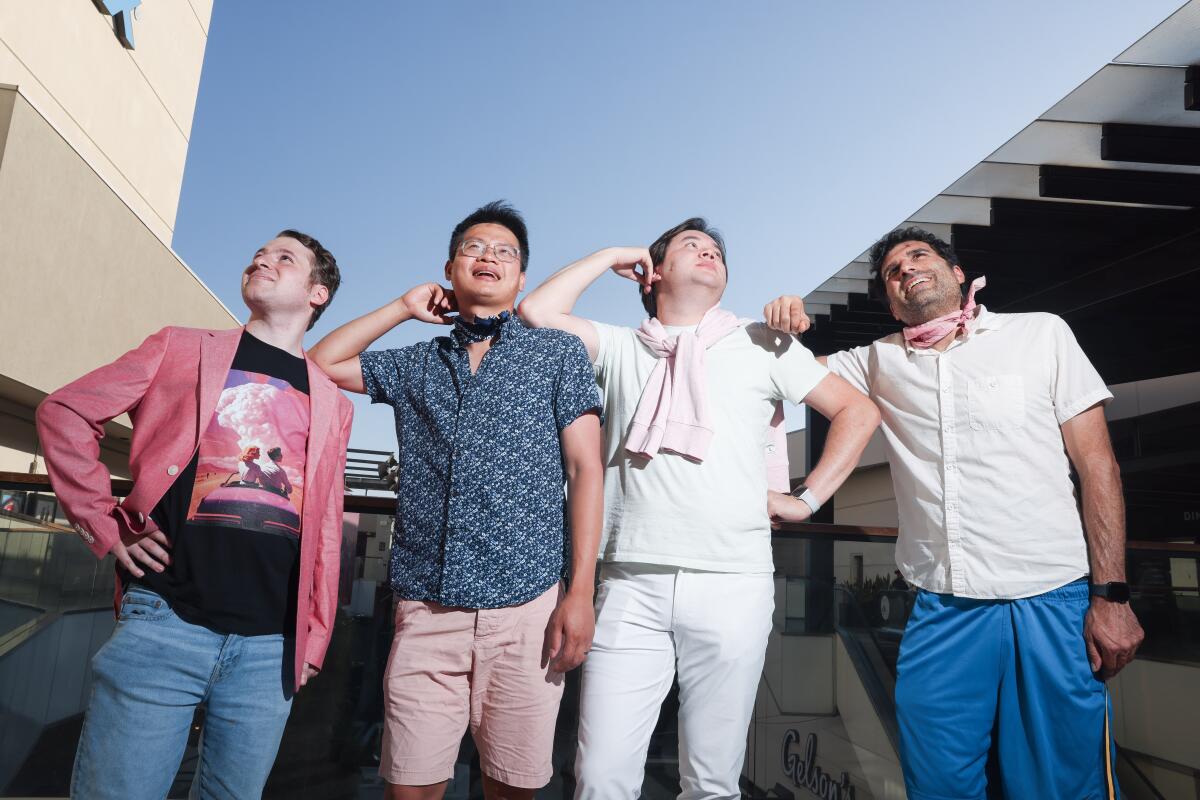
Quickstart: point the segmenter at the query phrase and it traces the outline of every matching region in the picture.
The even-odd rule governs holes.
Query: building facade
[[[0,307],[0,471],[42,472],[32,413],[45,394],[138,344],[148,334],[167,324],[225,328],[237,322],[233,315],[170,248],[212,11],[212,0],[151,0],[114,16],[118,4],[77,0],[0,3]],[[104,454],[115,475],[123,475],[129,431],[126,417],[111,424]]]

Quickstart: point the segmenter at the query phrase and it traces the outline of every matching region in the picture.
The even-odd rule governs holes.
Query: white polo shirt
[[[829,355],[828,367],[870,396],[880,409],[899,515],[896,562],[906,580],[929,591],[983,599],[1029,597],[1058,587],[1089,573],[1086,545],[1060,426],[1079,413],[1113,397],[1062,319],[1049,313],[996,314],[981,307],[974,332],[953,342],[945,351],[912,349],[898,332],[866,346]]]
[[[759,323],[743,325],[706,350],[706,389],[713,436],[702,463],[665,451],[648,460],[625,451],[626,435],[647,381],[658,360],[630,328],[595,323],[599,343],[595,369],[604,404],[605,514],[600,554],[604,560],[649,563],[720,572],[773,573],[770,527],[767,511],[767,449],[772,446],[768,427],[779,399],[799,403],[829,373],[795,338],[778,334]],[[668,336],[684,329],[666,326]]]

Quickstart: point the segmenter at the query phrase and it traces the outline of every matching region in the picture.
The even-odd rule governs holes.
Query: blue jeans
[[[902,639],[895,692],[901,758],[909,800],[982,800],[993,797],[1047,800],[1114,800],[1120,796],[1114,772],[1115,747],[1110,734],[1109,706],[1105,684],[1092,675],[1082,635],[1090,598],[1086,581],[1077,581],[1036,596],[1013,600],[978,600],[920,590]]]
[[[162,799],[167,794],[184,754],[195,708],[203,703],[207,709],[197,768],[190,794],[191,798],[260,798],[279,746],[291,705],[291,686],[285,682],[283,635],[250,636],[220,634],[180,619],[161,596],[134,585],[123,596],[117,629],[92,660],[93,685],[75,761],[71,791],[72,798]]]

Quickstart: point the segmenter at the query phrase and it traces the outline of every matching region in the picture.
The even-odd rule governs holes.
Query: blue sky
[[[452,225],[482,203],[506,197],[527,216],[531,239],[530,287],[573,259],[606,245],[645,244],[688,215],[705,215],[725,233],[731,283],[723,305],[749,317],[777,294],[808,292],[1181,5],[1181,0],[1035,0],[787,1],[523,2],[334,3],[218,0],[213,13],[173,247],[234,312],[244,317],[237,276],[256,248],[284,226],[311,232],[336,254],[343,273],[343,288],[306,343],[424,281],[440,278]],[[579,302],[578,313],[607,321],[637,325],[641,312],[634,285],[607,275]],[[390,409],[357,401],[353,447],[395,449]],[[380,340],[378,346],[402,346],[444,331],[408,322]]]

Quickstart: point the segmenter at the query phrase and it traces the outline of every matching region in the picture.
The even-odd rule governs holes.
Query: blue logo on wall
[[[115,35],[124,47],[131,50],[135,48],[133,28],[133,13],[135,8],[141,5],[141,0],[95,0],[97,7],[104,13],[110,15],[113,19]]]

